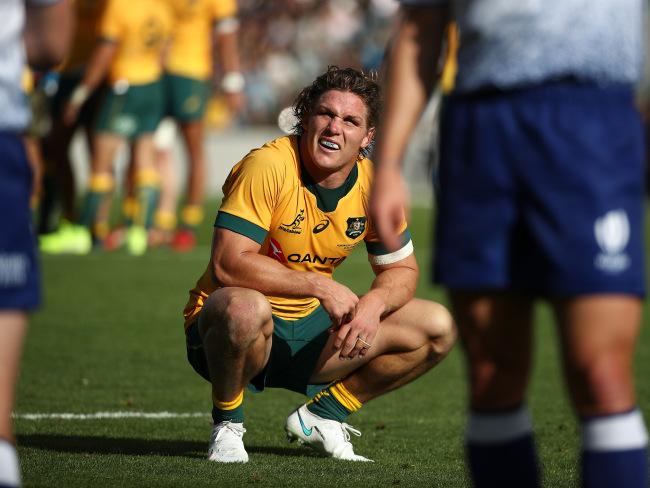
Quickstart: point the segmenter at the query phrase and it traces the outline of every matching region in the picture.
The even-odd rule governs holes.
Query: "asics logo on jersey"
[[[313,229],[313,234],[317,234],[324,231],[329,226],[330,222],[328,219],[322,219]]]
[[[301,234],[302,230],[300,226],[302,222],[305,218],[305,213],[304,209],[301,209],[292,222],[288,224],[281,223],[279,227],[283,231],[294,234]]]
[[[313,427],[307,428],[301,416],[299,411],[297,411],[298,417],[303,433],[307,436],[311,436],[313,429]]]

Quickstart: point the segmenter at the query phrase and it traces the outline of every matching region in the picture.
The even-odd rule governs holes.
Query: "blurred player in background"
[[[113,165],[118,150],[125,141],[130,142],[135,166],[134,183],[138,205],[133,225],[128,229],[126,243],[130,254],[142,255],[147,249],[147,229],[151,224],[157,200],[159,177],[154,165],[153,133],[162,117],[164,105],[161,59],[173,25],[173,16],[167,2],[151,0],[108,0],[99,27],[99,40],[88,63],[81,81],[74,90],[64,110],[64,123],[73,124],[87,99],[107,75],[110,88],[102,102],[92,146],[91,175],[78,224],[84,228],[84,242],[89,252],[91,245],[91,229],[96,220],[99,207],[114,188]]]
[[[633,88],[640,75],[642,43],[642,0],[521,2],[483,1],[402,0],[402,17],[388,56],[386,106],[377,153],[377,171],[371,206],[379,234],[390,249],[399,246],[397,235],[407,198],[400,167],[409,136],[434,85],[443,31],[453,12],[461,33],[456,90],[443,107],[434,278],[447,287],[467,358],[471,407],[466,433],[466,452],[472,479],[477,487],[519,487],[540,486],[539,471],[531,418],[524,402],[531,367],[533,307],[536,297],[548,297],[556,314],[567,386],[582,429],[581,481],[584,487],[647,487],[647,431],[635,397],[632,370],[634,347],[639,330],[644,289],[643,204],[643,137],[639,116],[633,104]]]
[[[173,39],[166,57],[165,66],[165,81],[167,112],[178,122],[188,154],[189,167],[185,202],[180,215],[180,226],[171,243],[176,250],[185,251],[192,249],[196,243],[195,229],[203,221],[203,206],[206,176],[203,121],[206,105],[211,93],[211,86],[215,77],[213,46],[215,46],[221,78],[221,88],[226,97],[230,110],[235,113],[242,109],[243,101],[244,78],[240,70],[238,50],[238,32],[237,5],[235,0],[170,0],[177,20],[173,32]],[[173,216],[168,208],[161,208],[156,220],[159,227],[170,231],[176,223],[175,210]],[[164,157],[169,156],[168,152],[160,154]]]
[[[214,426],[208,456],[215,462],[248,462],[248,455],[243,444],[243,390],[247,386],[259,391],[267,387],[285,388],[314,397],[290,414],[284,427],[290,439],[298,439],[330,457],[354,461],[369,460],[354,453],[349,437],[361,433],[346,423],[347,417],[371,399],[406,384],[428,371],[446,355],[455,340],[450,314],[439,304],[413,298],[419,273],[406,221],[400,223],[401,240],[398,251],[389,252],[379,243],[366,212],[372,175],[372,162],[363,155],[372,140],[381,104],[378,84],[356,70],[331,67],[300,93],[296,103],[296,135],[282,137],[254,150],[233,168],[225,183],[223,202],[217,215],[210,263],[192,291],[184,312],[188,359],[195,370],[212,384]],[[360,297],[331,277],[334,270],[363,241],[375,276],[368,292]]]
[[[12,429],[11,415],[14,404],[16,382],[23,341],[27,326],[27,311],[34,309],[40,302],[40,288],[29,202],[32,188],[32,178],[21,135],[29,124],[29,111],[26,100],[22,93],[21,83],[25,61],[24,41],[29,62],[37,69],[48,69],[62,61],[68,48],[72,32],[72,16],[68,0],[32,0],[25,3],[19,0],[5,0],[0,6],[0,16],[4,25],[0,42],[0,486],[15,487],[20,486],[20,474]]]
[[[39,234],[45,234],[57,229],[56,237],[50,236],[44,240],[44,251],[87,252],[86,246],[75,247],[76,238],[73,224],[77,219],[75,180],[70,155],[70,146],[77,129],[83,128],[88,148],[91,154],[92,132],[103,90],[99,88],[93,91],[83,106],[76,120],[70,124],[63,122],[63,108],[75,87],[80,83],[84,70],[97,41],[97,25],[101,17],[105,4],[105,0],[74,0],[75,32],[70,53],[62,66],[48,76],[48,83],[56,85],[56,90],[50,101],[50,108],[52,124],[51,129],[43,141],[43,151],[46,155],[43,187],[44,191],[43,200],[39,214]],[[60,222],[55,222],[53,217],[60,208]]]

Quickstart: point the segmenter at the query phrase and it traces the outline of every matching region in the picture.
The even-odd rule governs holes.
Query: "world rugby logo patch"
[[[601,252],[596,255],[594,264],[596,268],[609,273],[619,273],[630,267],[630,258],[624,251],[629,241],[630,233],[629,219],[625,211],[621,209],[617,209],[609,212],[597,219],[594,224],[594,232],[596,240]]]

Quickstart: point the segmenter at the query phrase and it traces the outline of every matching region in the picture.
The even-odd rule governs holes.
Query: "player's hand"
[[[354,315],[357,304],[359,300],[358,296],[347,287],[331,279],[319,275],[317,284],[318,292],[317,297],[325,310],[329,315],[332,322],[332,326],[335,330],[351,320]]]
[[[339,359],[352,359],[358,356],[361,357],[365,356],[373,345],[375,337],[379,328],[383,308],[378,304],[373,302],[368,294],[359,300],[354,316],[350,321],[345,323],[337,330],[332,332],[337,334],[333,345],[339,350]]]
[[[400,228],[408,208],[408,193],[406,184],[399,168],[386,166],[379,166],[375,171],[373,189],[370,201],[370,214],[380,239],[389,250],[394,251],[400,248],[401,243],[399,237]]]

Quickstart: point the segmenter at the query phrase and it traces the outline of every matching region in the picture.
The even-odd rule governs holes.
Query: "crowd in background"
[[[293,101],[299,88],[308,84],[330,64],[349,66],[366,70],[375,70],[379,67],[397,6],[396,0],[279,0],[271,2],[260,0],[240,0],[240,48],[242,65],[247,84],[247,109],[243,117],[246,123],[274,123],[279,111]]]

